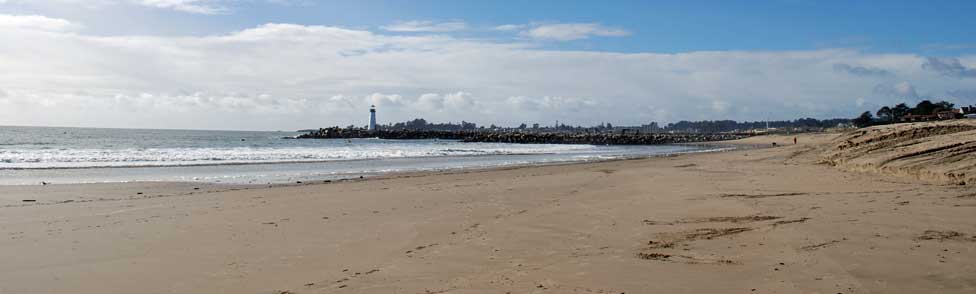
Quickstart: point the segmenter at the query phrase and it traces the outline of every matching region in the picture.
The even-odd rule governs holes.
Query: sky
[[[0,0],[0,125],[259,130],[289,130],[330,126],[365,125],[370,105],[377,105],[379,124],[419,118],[440,122],[471,122],[512,126],[522,123],[592,125],[607,122],[617,125],[664,124],[681,120],[750,120],[853,117],[864,111],[902,102],[912,104],[925,99],[946,100],[961,105],[976,104],[976,24],[974,1],[824,1],[802,0],[740,1],[432,1],[183,0]]]

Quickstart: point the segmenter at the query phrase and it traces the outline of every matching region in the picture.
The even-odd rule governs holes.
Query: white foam
[[[582,153],[595,152],[602,147],[587,145],[563,145],[541,144],[526,145],[491,143],[464,143],[445,141],[429,142],[390,143],[376,144],[360,142],[355,144],[307,147],[235,147],[213,148],[158,148],[122,149],[0,149],[0,169],[82,168],[93,167],[170,166],[268,163],[303,162],[397,158],[522,154],[537,154]]]

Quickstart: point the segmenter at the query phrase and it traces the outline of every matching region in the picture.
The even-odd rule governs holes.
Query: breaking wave
[[[555,154],[568,152],[577,153],[585,153],[598,150],[599,146],[583,145],[527,145],[484,143],[439,142],[412,142],[400,144],[372,144],[368,142],[359,142],[342,146],[291,147],[175,148],[77,149],[49,149],[41,148],[19,149],[0,149],[0,169],[27,169],[72,168],[152,166],[170,166],[307,162],[350,160],[363,160],[393,158],[403,158],[524,154]]]

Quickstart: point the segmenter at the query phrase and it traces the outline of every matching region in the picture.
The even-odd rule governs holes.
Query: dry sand
[[[976,284],[976,190],[968,186],[929,185],[878,174],[846,171],[821,163],[838,135],[801,135],[799,145],[792,145],[792,137],[755,137],[739,142],[768,144],[775,140],[782,147],[647,159],[453,173],[404,175],[370,180],[267,188],[168,184],[60,185],[0,188],[0,293],[617,293],[974,293]]]

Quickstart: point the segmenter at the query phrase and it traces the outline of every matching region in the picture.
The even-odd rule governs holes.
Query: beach
[[[822,149],[842,134],[800,134],[796,146],[792,136],[758,136],[731,143],[777,145],[769,148],[582,163],[456,171],[395,173],[372,178],[283,185],[230,185],[194,183],[127,183],[0,186],[0,293],[649,293],[973,293],[976,286],[976,192],[971,185],[942,185],[889,175],[842,168],[844,164],[824,164]]]

